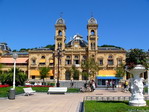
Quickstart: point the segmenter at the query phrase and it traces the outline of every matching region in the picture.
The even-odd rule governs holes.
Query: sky
[[[149,49],[149,0],[0,0],[0,42],[4,42],[8,44],[9,47],[13,50],[18,50],[22,48],[29,48],[42,47],[51,44],[52,46],[55,42],[54,38],[55,34],[55,24],[57,19],[61,16],[65,21],[67,29],[66,32],[66,43],[70,41],[75,34],[79,34],[83,36],[83,39],[87,41],[87,23],[89,19],[92,15],[97,21],[99,26],[98,29],[98,37],[99,35],[98,44],[100,46],[105,44],[119,46],[127,50],[136,48],[143,49],[146,51]]]

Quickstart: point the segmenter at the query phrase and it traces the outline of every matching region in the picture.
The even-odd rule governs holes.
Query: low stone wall
[[[90,100],[99,101],[126,101],[130,100],[130,96],[86,96],[85,98],[84,96],[84,101],[92,101]],[[149,100],[149,96],[144,96],[144,98],[145,100]]]
[[[73,81],[73,85],[71,81],[60,81],[60,86],[62,87],[75,88],[80,88],[84,86],[85,81],[81,81],[75,80]]]

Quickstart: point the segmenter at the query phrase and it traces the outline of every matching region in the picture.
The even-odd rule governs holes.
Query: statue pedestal
[[[144,100],[143,91],[144,86],[143,85],[142,78],[140,78],[140,74],[146,71],[145,69],[146,68],[141,65],[136,65],[134,68],[129,70],[130,69],[126,69],[126,71],[132,74],[133,74],[133,78],[129,81],[131,81],[131,87],[130,85],[132,95],[131,96],[129,103],[130,106],[146,106],[146,101]]]

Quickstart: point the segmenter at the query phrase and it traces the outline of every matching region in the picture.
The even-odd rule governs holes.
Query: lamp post
[[[147,83],[148,90],[148,96],[149,94],[149,67],[147,70],[148,78],[147,76],[148,84]]]
[[[13,55],[14,63],[14,67],[13,80],[13,89],[15,89],[15,81],[16,69],[15,70],[16,66],[16,60],[18,57],[18,56],[15,52]]]
[[[61,55],[60,53],[61,51],[59,47],[57,50],[58,63],[58,70],[57,81],[56,86],[59,87],[60,87],[59,76],[60,71],[59,70],[60,59]]]

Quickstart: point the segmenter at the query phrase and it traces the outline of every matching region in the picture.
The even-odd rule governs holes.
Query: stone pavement
[[[67,93],[64,95],[48,95],[45,93],[37,93],[34,95],[29,96],[17,95],[15,100],[10,100],[6,98],[0,98],[0,112],[79,112],[80,106],[80,105],[83,101],[83,98],[86,96],[122,96],[130,96],[130,93],[126,93],[115,90],[96,89],[94,92],[82,93]]]

